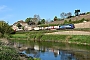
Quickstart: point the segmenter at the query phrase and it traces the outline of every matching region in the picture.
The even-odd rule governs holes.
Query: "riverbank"
[[[38,58],[33,58],[25,56],[21,56],[19,50],[13,46],[13,45],[8,39],[4,38],[0,38],[0,59],[3,60],[41,60]]]
[[[3,38],[1,39],[0,40],[0,59],[3,60],[20,60],[18,52],[15,50],[17,49],[15,49],[11,46],[9,45],[7,39]]]
[[[90,39],[89,41],[90,38],[90,34],[89,36],[90,32],[80,31],[61,31],[57,32],[43,31],[33,31],[35,32],[31,32],[25,33],[27,32],[23,33],[16,33],[18,34],[11,35],[10,39],[14,39],[19,40],[17,39],[22,40],[27,40],[40,41],[46,41],[59,42],[65,42],[70,43],[79,44],[90,45]]]

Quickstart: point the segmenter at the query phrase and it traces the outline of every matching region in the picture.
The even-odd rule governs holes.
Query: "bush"
[[[15,31],[10,27],[12,26],[7,25],[9,24],[3,21],[0,21],[0,33],[3,34],[2,36],[4,36],[5,33],[6,34],[10,34]]]
[[[0,39],[2,37],[2,33],[0,33]]]
[[[20,60],[19,57],[19,56],[15,49],[13,48],[1,45],[0,46],[1,47],[3,48],[1,49],[0,50],[0,60]]]
[[[90,14],[90,12],[85,13],[88,14]]]
[[[64,24],[68,24],[69,23],[66,19],[64,22]]]

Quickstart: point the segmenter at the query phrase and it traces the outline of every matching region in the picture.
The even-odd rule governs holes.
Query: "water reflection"
[[[32,56],[32,57],[41,58],[42,60],[76,60],[76,58],[75,58],[73,53],[67,52],[67,51],[64,51],[59,49],[53,49],[53,48],[41,48],[41,47],[39,47],[38,45],[35,45],[33,48],[29,48],[21,52],[27,55],[27,56]],[[33,49],[34,48],[34,49]]]
[[[43,43],[39,42],[23,42],[25,43],[18,42],[14,42],[14,46],[19,48],[20,52],[21,52],[28,56],[29,57],[30,56],[38,58],[41,58],[41,60],[90,60],[90,51],[89,46],[77,45],[72,44],[68,44],[68,47],[67,44],[63,43],[57,43],[45,42],[47,43],[43,42],[45,43],[41,42]]]

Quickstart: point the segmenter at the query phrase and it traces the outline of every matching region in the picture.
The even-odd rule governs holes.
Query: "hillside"
[[[90,19],[90,14],[85,14],[87,15],[82,15],[71,18],[70,18],[66,20],[70,20],[70,19],[74,21],[76,20],[80,20],[84,18],[85,19]]]
[[[74,24],[75,26],[75,28],[90,28],[90,22],[82,22],[84,23],[80,23]]]
[[[70,21],[69,20],[71,19],[73,21],[80,20],[84,18],[85,19],[86,19],[90,20],[90,14],[85,14],[87,15],[82,15],[70,18],[66,19],[59,21],[50,22],[49,24],[60,24],[64,23],[64,20]]]

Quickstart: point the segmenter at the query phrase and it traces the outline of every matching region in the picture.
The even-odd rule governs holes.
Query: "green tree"
[[[82,22],[86,20],[83,18],[79,21]]]
[[[20,30],[22,26],[20,23],[19,24],[18,22],[17,26]]]
[[[67,15],[67,18],[71,18],[72,17],[72,13],[70,12],[69,12],[65,15]]]
[[[90,14],[90,12],[85,13],[88,14]]]
[[[40,25],[41,23],[41,21],[37,21],[39,22],[36,24]]]
[[[30,21],[31,23],[31,18],[26,18],[25,22],[29,24]]]
[[[5,34],[10,34],[14,32],[14,30],[10,27],[12,26],[8,26],[10,25],[4,21],[0,21],[0,34],[4,35]]]
[[[70,18],[69,23],[72,23],[72,20]]]
[[[68,24],[68,21],[66,20],[65,19],[64,24]]]
[[[75,10],[75,16],[78,16],[80,11],[81,10]]]
[[[43,24],[45,24],[45,19],[43,19],[40,21],[39,19],[38,24],[38,25]]]
[[[45,19],[42,19],[41,22],[41,24],[45,24]]]
[[[58,19],[56,15],[54,18],[54,21],[57,21]]]

